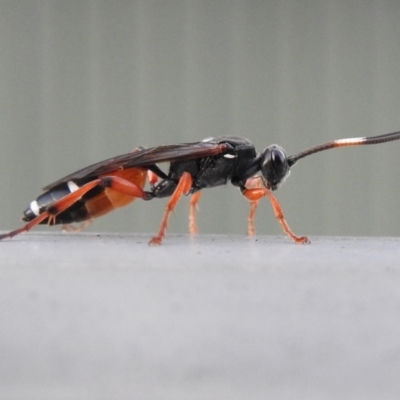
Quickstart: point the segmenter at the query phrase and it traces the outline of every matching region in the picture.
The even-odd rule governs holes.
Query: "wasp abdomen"
[[[69,180],[50,189],[31,202],[29,207],[25,210],[22,220],[27,222],[31,221],[46,211],[52,215],[51,224],[59,224],[68,225],[76,222],[81,222],[104,215],[116,208],[122,207],[132,202],[136,197],[130,194],[122,193],[110,187],[113,181],[117,177],[135,185],[140,188],[143,188],[146,182],[147,170],[143,168],[130,168],[128,169],[121,169],[105,176],[101,177],[101,183],[93,187],[74,200],[73,204],[66,207],[58,205],[54,208],[55,203],[62,201],[70,195],[82,188],[96,179],[100,181],[98,177],[88,177],[84,179]],[[49,217],[38,223],[46,225],[49,221]]]
[[[76,183],[72,181],[68,181],[67,183],[60,184],[60,185],[44,193],[30,203],[29,207],[24,211],[22,219],[24,221],[30,221],[39,215],[55,202],[78,189],[80,188]]]

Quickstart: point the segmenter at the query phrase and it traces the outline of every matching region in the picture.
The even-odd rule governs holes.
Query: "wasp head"
[[[271,190],[276,190],[289,174],[290,172],[290,167],[287,158],[286,154],[283,148],[277,145],[271,145],[264,150],[261,156],[261,172],[263,177],[264,183],[267,188]]]

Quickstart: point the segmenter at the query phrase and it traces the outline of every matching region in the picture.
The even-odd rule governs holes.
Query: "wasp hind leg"
[[[137,185],[127,180],[117,176],[106,176],[94,180],[84,185],[75,191],[65,196],[54,203],[38,216],[22,227],[8,233],[0,235],[0,240],[7,238],[11,238],[23,232],[27,232],[48,218],[48,224],[52,225],[56,223],[57,215],[66,210],[70,207],[83,196],[92,189],[98,186],[111,189],[121,194],[135,198],[141,198],[144,200],[149,200],[154,197]]]
[[[13,231],[0,235],[0,240],[7,238],[11,238],[23,232],[27,232],[28,231],[49,217],[49,215],[46,211],[38,216],[22,227]]]
[[[82,231],[88,227],[93,221],[93,219],[92,218],[85,221],[84,221],[78,225],[68,224],[63,225],[62,228],[62,232],[75,233],[81,232]]]

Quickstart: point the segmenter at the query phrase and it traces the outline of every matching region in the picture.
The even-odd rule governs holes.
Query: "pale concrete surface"
[[[283,237],[259,237],[257,241],[240,236],[168,236],[163,246],[157,248],[146,246],[150,235],[93,235],[27,234],[0,243],[0,399],[169,399],[173,400],[210,399],[399,399],[400,393],[400,238],[312,238],[312,246],[295,245]]]

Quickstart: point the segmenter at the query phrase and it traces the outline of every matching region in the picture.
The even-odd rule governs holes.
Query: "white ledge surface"
[[[312,245],[295,245],[284,237],[261,237],[251,240],[241,236],[203,235],[196,237],[169,235],[161,247],[147,246],[150,235],[42,234],[33,232],[0,242],[0,399],[143,399],[200,400],[219,399],[398,399],[400,391],[400,238],[311,238]]]

